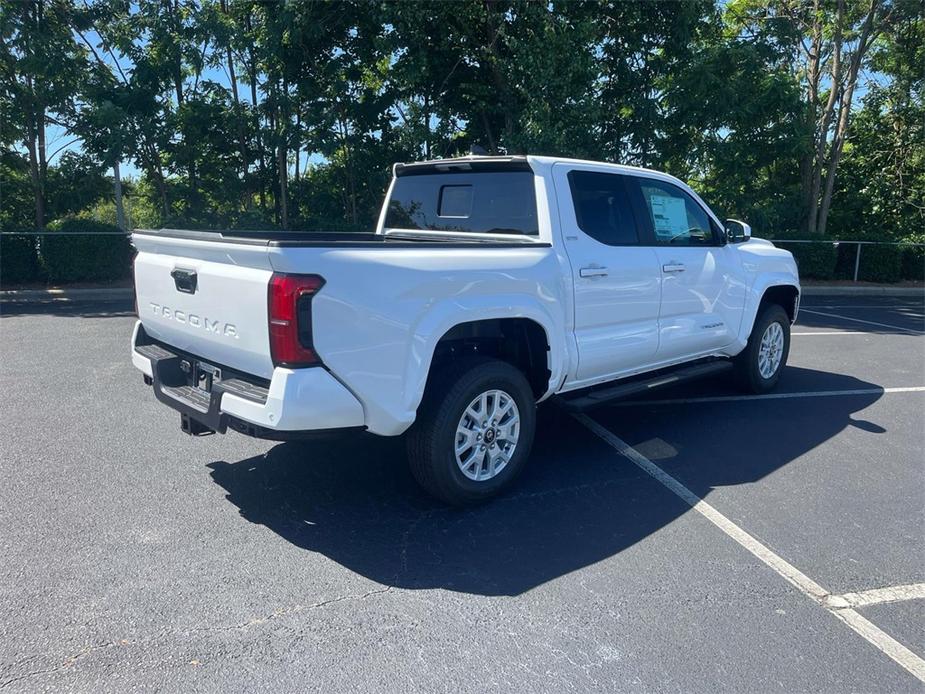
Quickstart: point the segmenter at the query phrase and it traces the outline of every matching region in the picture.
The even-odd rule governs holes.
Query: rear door
[[[212,362],[265,378],[272,377],[273,366],[270,354],[267,314],[268,308],[268,286],[272,272],[265,242],[252,244],[223,241],[221,235],[213,234],[214,240],[197,240],[135,233],[133,243],[139,251],[134,263],[135,283],[139,317],[148,335],[169,345]]]
[[[627,371],[638,370],[654,361],[658,345],[658,316],[660,300],[660,273],[655,249],[644,243],[644,230],[638,227],[628,197],[625,177],[604,168],[584,167],[561,163],[553,166],[553,176],[558,202],[560,223],[574,282],[575,322],[574,329],[578,352],[577,371],[568,383],[574,386],[606,379]]]
[[[719,227],[697,200],[680,187],[668,181],[644,176],[631,176],[631,191],[643,222],[654,240],[662,286],[659,322],[658,362],[673,361],[717,350],[732,342],[738,331],[745,302],[745,288],[740,279],[741,273],[737,254],[727,245]]]

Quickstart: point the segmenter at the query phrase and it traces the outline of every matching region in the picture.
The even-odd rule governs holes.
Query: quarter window
[[[567,174],[578,227],[589,236],[602,243],[613,246],[638,244],[639,238],[622,175],[587,171],[574,170]]]
[[[669,183],[653,179],[637,177],[638,182],[654,232],[656,243],[662,245],[696,246],[705,245],[714,245],[718,238],[708,215],[694,199],[679,187]]]

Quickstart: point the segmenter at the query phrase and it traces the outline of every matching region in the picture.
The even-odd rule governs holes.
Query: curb
[[[66,289],[4,290],[0,291],[0,301],[9,302],[92,301],[111,301],[134,300],[134,288],[96,288],[94,289]]]
[[[901,297],[925,297],[925,287],[901,287],[879,286],[810,286],[802,287],[802,296],[846,296]]]

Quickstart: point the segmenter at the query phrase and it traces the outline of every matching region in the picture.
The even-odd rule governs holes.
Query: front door
[[[655,359],[658,346],[658,316],[660,301],[660,273],[656,249],[643,243],[643,232],[637,225],[630,203],[624,176],[590,166],[586,168],[568,164],[555,164],[553,171],[561,226],[574,283],[574,330],[578,353],[577,373],[569,375],[567,385],[575,387],[607,379],[651,363]]]
[[[726,245],[720,229],[698,202],[683,189],[667,181],[643,176],[633,176],[630,182],[632,193],[641,199],[642,215],[654,238],[662,284],[659,330],[658,362],[679,360],[718,350],[733,341],[738,332],[745,301],[745,288],[740,279],[739,262],[733,248]]]

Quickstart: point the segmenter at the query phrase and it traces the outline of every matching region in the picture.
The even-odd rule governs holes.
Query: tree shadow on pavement
[[[10,301],[0,302],[0,316],[29,316],[46,315],[64,317],[87,317],[91,318],[122,317],[135,316],[133,300],[116,299],[111,301],[95,300],[77,300],[23,301]]]
[[[403,440],[363,436],[312,442],[289,442],[276,445],[268,453],[234,463],[212,462],[210,474],[247,521],[266,526],[294,545],[321,554],[376,582],[410,589],[439,588],[481,595],[514,595],[623,551],[689,511],[689,507],[561,410],[541,407],[534,453],[518,485],[501,498],[477,508],[457,510],[438,505],[417,488],[405,462]],[[714,487],[754,483],[858,422],[872,432],[883,428],[854,417],[881,397],[876,393],[824,398],[826,403],[786,400],[679,405],[612,407],[591,413],[594,418],[684,481],[696,494],[707,498]],[[837,379],[842,390],[877,389],[874,385],[848,376]],[[789,375],[811,380],[812,375],[833,376],[791,367]]]

